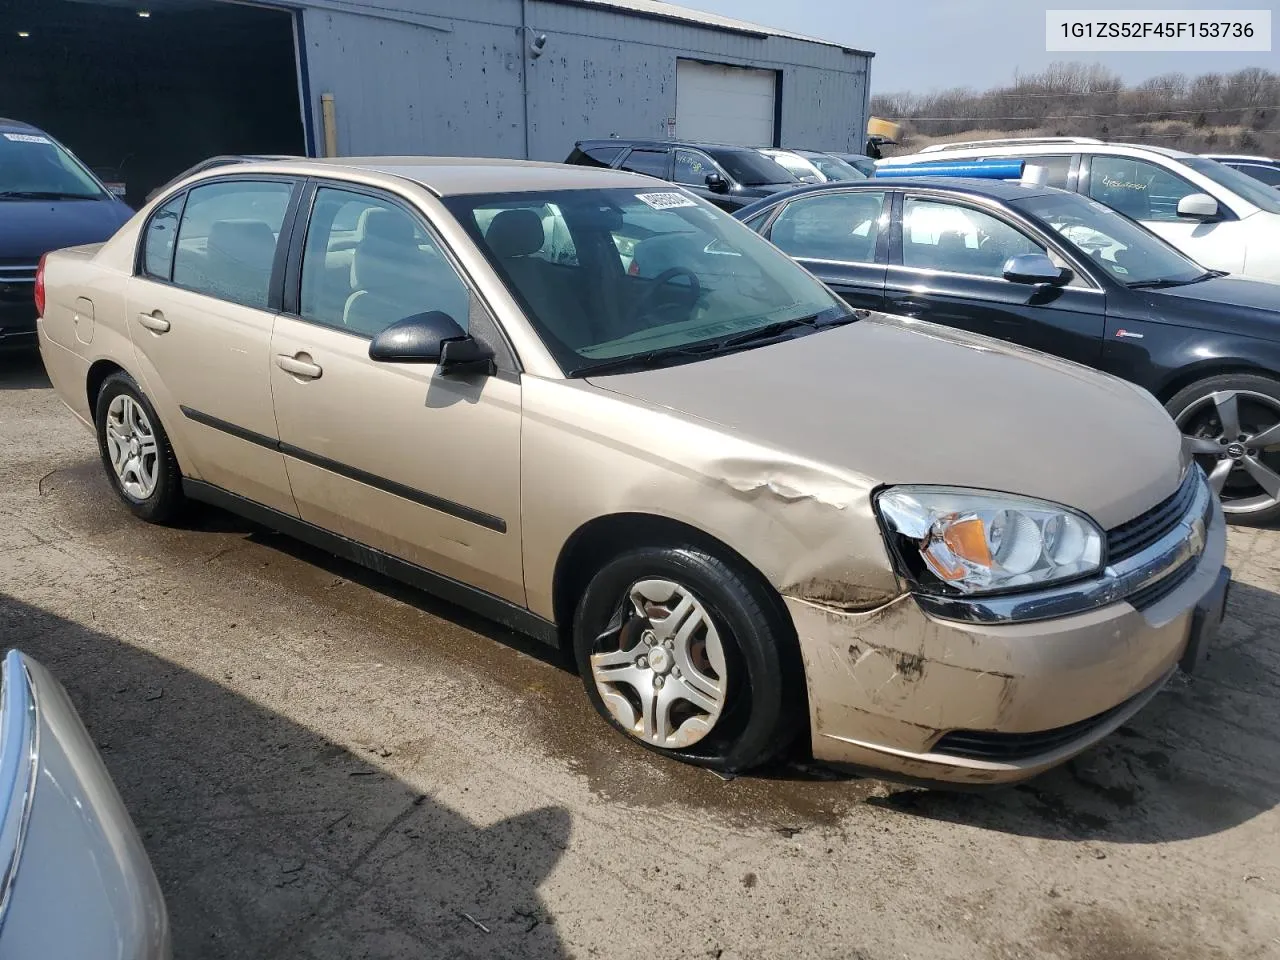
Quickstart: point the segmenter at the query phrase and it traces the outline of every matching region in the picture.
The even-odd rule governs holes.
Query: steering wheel
[[[649,312],[652,303],[663,288],[677,278],[683,276],[689,279],[688,293],[677,300],[674,305],[684,305],[686,298],[689,309],[696,304],[701,294],[701,284],[697,275],[686,267],[674,266],[662,272],[650,281],[650,287],[639,297],[625,318],[628,327],[639,317]]]

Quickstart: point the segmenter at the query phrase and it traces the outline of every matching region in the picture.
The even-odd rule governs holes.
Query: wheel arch
[[[643,546],[660,546],[687,544],[701,547],[732,566],[740,573],[752,579],[768,598],[794,637],[794,627],[780,592],[752,562],[722,540],[693,525],[661,515],[639,512],[622,512],[595,517],[584,523],[567,538],[558,555],[553,575],[553,610],[562,645],[570,646],[573,619],[577,603],[591,578],[606,563],[625,549]]]
[[[128,373],[123,367],[114,361],[107,359],[98,359],[90,366],[86,378],[86,394],[88,407],[91,417],[96,417],[96,405],[98,396],[106,379],[115,372]]]
[[[1166,404],[1179,392],[1197,383],[1214,377],[1234,374],[1260,376],[1280,382],[1280,373],[1244,359],[1233,358],[1205,360],[1179,369],[1153,392],[1162,404]]]

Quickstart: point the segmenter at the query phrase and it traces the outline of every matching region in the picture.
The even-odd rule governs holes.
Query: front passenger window
[[[417,218],[397,204],[376,197],[333,188],[318,189],[307,232],[302,263],[300,311],[301,319],[370,338],[390,325],[411,316],[436,311],[447,313],[465,331],[468,325],[470,297],[467,287]]]
[[[1046,248],[1003,221],[975,209],[951,203],[908,197],[903,205],[903,266],[935,271],[1001,278],[1008,258],[1026,254],[1047,254]]]
[[[189,193],[179,232],[174,258],[172,280],[174,284],[195,292],[257,309],[267,309],[270,284],[279,235],[293,188],[292,184],[285,182],[227,181],[193,188]]]

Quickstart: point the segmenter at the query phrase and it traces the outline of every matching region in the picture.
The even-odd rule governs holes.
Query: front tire
[[[115,372],[104,380],[95,404],[95,421],[101,458],[105,469],[118,495],[135,516],[152,523],[166,523],[177,516],[184,504],[181,472],[166,433],[153,407],[132,377],[123,372]]]
[[[1172,397],[1165,406],[1184,436],[1184,445],[1205,471],[1220,498],[1227,521],[1237,525],[1266,525],[1280,519],[1280,383],[1268,377],[1246,374],[1224,374],[1192,384]]]
[[[619,555],[596,574],[582,597],[574,620],[574,653],[589,698],[602,717],[616,729],[662,755],[718,770],[734,773],[764,764],[780,756],[790,745],[807,716],[802,672],[791,622],[763,585],[698,547],[643,547]]]

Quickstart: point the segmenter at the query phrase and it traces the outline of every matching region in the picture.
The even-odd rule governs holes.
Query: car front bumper
[[[792,597],[785,598],[798,633],[807,680],[814,759],[911,781],[978,785],[1020,781],[1057,765],[1107,736],[1142,708],[1167,681],[1185,655],[1198,660],[1200,640],[1220,619],[1228,573],[1225,569],[1225,521],[1215,497],[1203,528],[1203,549],[1172,591],[1140,608],[1124,599],[1071,615],[1028,622],[975,623],[944,619],[928,612],[909,594],[875,610],[850,612]]]

